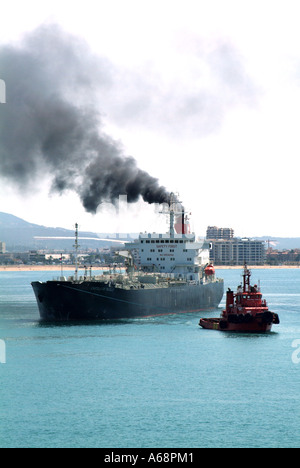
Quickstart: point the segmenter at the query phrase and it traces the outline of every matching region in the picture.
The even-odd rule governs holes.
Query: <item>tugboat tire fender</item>
[[[268,311],[269,312],[264,312],[262,318],[263,323],[273,323],[273,313],[272,313]]]
[[[231,323],[237,323],[238,321],[238,316],[235,314],[229,314],[228,317],[228,322]]]
[[[274,313],[273,314],[273,323],[276,324],[280,324],[280,320],[278,314]]]
[[[245,316],[245,322],[248,323],[252,322],[253,318],[253,316],[249,313],[248,312]]]

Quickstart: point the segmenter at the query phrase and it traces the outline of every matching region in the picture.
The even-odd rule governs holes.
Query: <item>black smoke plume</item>
[[[33,188],[36,181],[44,175],[52,177],[52,190],[62,193],[66,190],[73,190],[77,192],[87,212],[95,213],[99,205],[104,202],[115,202],[121,194],[127,194],[128,202],[135,202],[141,197],[147,203],[170,203],[170,193],[159,184],[158,180],[139,168],[133,158],[125,155],[121,145],[105,134],[102,128],[102,117],[96,103],[111,85],[113,72],[107,60],[93,55],[84,42],[64,32],[58,26],[48,25],[39,28],[25,37],[20,45],[8,45],[0,46],[0,77],[5,80],[7,89],[7,104],[1,105],[0,138],[0,175],[23,190],[28,187]]]

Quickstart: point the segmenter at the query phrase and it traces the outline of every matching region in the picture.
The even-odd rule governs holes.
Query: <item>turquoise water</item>
[[[201,329],[198,325],[199,317],[219,315],[220,311],[107,323],[84,323],[65,325],[52,325],[40,323],[37,308],[30,284],[34,280],[52,279],[53,273],[20,272],[14,273],[0,273],[0,339],[4,341],[6,349],[6,363],[0,364],[0,447],[107,447],[111,448],[252,447],[300,447],[300,363],[291,356],[300,357],[292,343],[300,338],[300,270],[253,270],[253,282],[261,281],[262,289],[272,311],[280,314],[281,324],[274,327],[272,333],[264,335],[231,334]],[[235,288],[242,278],[239,270],[223,270],[218,273],[225,279],[225,287]]]

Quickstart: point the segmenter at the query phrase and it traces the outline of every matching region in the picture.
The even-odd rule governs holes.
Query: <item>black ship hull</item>
[[[217,308],[222,300],[224,289],[224,284],[221,280],[200,284],[185,284],[178,286],[144,289],[126,289],[115,287],[114,285],[104,284],[94,281],[87,281],[80,283],[69,281],[49,281],[45,283],[33,282],[32,286],[36,297],[41,319],[49,321],[88,320],[112,320],[192,312]]]

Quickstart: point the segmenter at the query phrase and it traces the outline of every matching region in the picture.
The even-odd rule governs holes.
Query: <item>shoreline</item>
[[[61,272],[61,268],[60,265],[26,265],[12,266],[8,266],[0,265],[0,272],[16,272],[21,271],[19,272],[33,271],[40,272],[49,271],[49,272],[53,271],[57,272],[57,271]],[[63,272],[74,272],[75,270],[75,266],[69,265],[71,266],[63,266]],[[107,267],[93,267],[93,270],[106,270],[109,268]],[[78,270],[80,272],[84,270],[84,267],[79,267]]]
[[[261,269],[299,269],[300,267],[300,265],[276,265],[278,266],[272,265],[247,265],[247,266],[250,270]],[[215,269],[223,270],[228,269],[243,269],[244,267],[244,265],[236,266],[237,265],[227,266],[221,265],[219,266],[215,266]]]
[[[0,265],[0,272],[22,272],[31,271],[35,272],[56,271],[61,271],[61,267],[58,265],[28,265],[10,266]],[[281,265],[277,266],[269,265],[249,265],[248,268],[252,270],[259,269],[299,269],[300,265]],[[227,266],[221,265],[223,266],[215,266],[215,270],[238,270],[243,269],[243,266]],[[76,267],[71,265],[69,266],[63,266],[63,272],[74,272]],[[108,270],[108,267],[93,267],[93,270]],[[78,268],[79,272],[85,269],[82,267]]]

